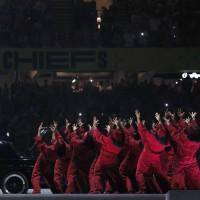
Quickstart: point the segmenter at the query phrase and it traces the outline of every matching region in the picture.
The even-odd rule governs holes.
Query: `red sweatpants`
[[[52,193],[59,193],[63,192],[58,189],[53,179],[53,172],[51,168],[51,162],[48,161],[43,158],[42,154],[40,154],[35,165],[33,170],[32,175],[31,181],[33,186],[33,194],[40,194],[41,192],[40,180],[41,176],[43,176],[45,180],[45,181],[50,189],[51,189]]]
[[[95,177],[95,172],[94,171],[96,163],[98,159],[98,156],[96,156],[93,161],[90,167],[89,176],[89,181],[90,189],[89,193],[93,193],[97,190],[96,189],[95,186],[96,188]]]
[[[118,159],[117,155],[112,157],[106,156],[100,154],[100,155],[96,163],[94,173],[95,171],[96,194],[97,193],[103,193],[103,188],[106,181],[108,180],[110,185],[111,185],[112,190],[116,192],[122,193],[126,192],[125,188],[122,182],[119,172]]]
[[[133,154],[132,154],[129,152],[124,159],[121,164],[119,169],[120,175],[123,181],[123,184],[126,185],[126,186],[128,193],[136,193],[134,192],[138,191],[137,183],[135,175],[137,166],[138,158]]]
[[[167,177],[164,172],[163,172],[161,167],[160,158],[159,154],[147,153],[144,151],[143,151],[139,159],[136,173],[136,177],[138,184],[139,190],[145,192],[147,191],[146,179],[144,178],[154,175],[159,185],[163,192],[164,193],[166,193],[170,188],[170,183]]]
[[[187,189],[186,185],[187,186],[192,190],[200,190],[200,173],[199,168],[197,162],[190,164],[181,164],[177,163],[173,166],[173,170],[172,185],[171,184],[172,189],[177,190],[185,190]]]
[[[80,174],[82,178],[84,183],[84,187],[87,189],[85,190],[89,190],[89,184],[88,180],[89,172],[89,166],[87,162],[85,161],[80,162],[80,160],[76,160],[72,158],[70,162],[67,174],[67,178],[68,184],[67,189],[65,193],[67,194],[74,193],[80,193],[82,192],[78,183],[78,174]]]
[[[54,169],[54,181],[59,189],[63,194],[62,183],[62,177],[65,177],[67,181],[67,173],[70,161],[70,159],[65,159],[57,158]]]

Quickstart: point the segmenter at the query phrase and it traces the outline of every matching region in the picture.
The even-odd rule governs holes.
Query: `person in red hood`
[[[55,162],[57,157],[55,151],[55,146],[53,145],[48,146],[45,143],[42,139],[40,134],[42,129],[44,128],[43,125],[43,123],[41,123],[38,130],[38,135],[36,138],[36,143],[37,147],[40,151],[40,154],[36,162],[33,170],[32,175],[31,181],[33,186],[33,194],[40,194],[41,192],[40,180],[41,176],[43,176],[49,188],[51,189],[52,193],[61,193],[61,192],[55,183],[53,178],[54,176],[53,175],[52,166],[54,166]],[[55,137],[56,129],[57,128],[52,125],[50,128],[52,132],[52,142],[53,144],[56,140]]]
[[[89,124],[89,130],[91,133],[91,135],[95,144],[95,147],[96,155],[90,167],[89,176],[89,181],[90,189],[89,193],[91,194],[96,192],[96,188],[95,175],[95,171],[94,173],[95,166],[99,156],[101,147],[101,144],[97,142],[93,136],[92,132],[92,128]]]
[[[177,155],[175,156],[176,153],[179,152],[180,148],[177,142],[173,140],[169,140],[171,139],[169,137],[168,142],[166,149],[166,153],[168,154],[167,159],[167,160],[162,159],[163,161],[163,166],[165,166],[167,175],[169,177],[170,183],[172,180],[174,164],[176,165],[176,160]],[[193,127],[197,126],[195,119],[196,113],[191,113],[191,116],[193,120],[191,122],[191,126],[186,127],[188,126],[187,125],[183,119],[184,113],[181,109],[178,109],[177,116],[178,114],[179,120],[180,121],[176,122],[175,117],[175,113],[171,113],[170,111],[166,110],[164,118],[165,119],[168,117],[166,116],[170,116],[172,121],[172,125],[174,126],[176,130],[181,130],[185,132],[183,133],[190,134],[191,134],[192,130]],[[179,173],[179,186],[184,186],[185,188],[184,175],[185,177],[184,173]],[[185,120],[188,121],[189,119]],[[162,157],[164,157],[163,154]]]
[[[91,133],[93,140],[95,144],[96,150],[96,155],[90,167],[89,180],[90,185],[90,189],[89,193],[96,193],[96,185],[97,185],[95,177],[95,166],[97,161],[100,154],[101,147],[102,147],[101,143],[98,142],[95,138],[92,133],[92,131],[91,132]],[[114,124],[112,120],[113,119],[109,117],[109,123],[106,127],[105,129],[107,130],[107,136],[111,136],[111,131],[113,128]],[[106,188],[104,192],[106,194],[111,194],[115,192],[111,186],[108,180],[105,179],[106,183]],[[92,130],[92,128],[91,126],[89,129],[90,130]]]
[[[166,147],[168,155],[168,158],[166,162],[163,161],[163,166],[166,166],[167,170],[167,176],[168,176],[171,183],[172,185],[172,179],[174,172],[175,174],[174,167],[174,163],[176,166],[176,162],[177,152],[179,152],[180,148],[177,142],[175,141],[171,138],[169,138],[167,147]],[[175,130],[186,130],[187,133],[187,127],[184,120],[183,121],[184,111],[183,113],[181,109],[178,109],[177,116],[178,114],[179,120],[180,121],[176,122],[175,117],[175,113],[171,113],[170,111],[166,110],[165,114],[164,119],[167,119],[167,116],[170,116],[172,121],[172,125],[177,129]],[[185,184],[184,177],[185,177],[184,173],[179,173],[179,184],[180,188],[185,188]]]
[[[67,177],[68,184],[67,189],[65,193],[69,194],[72,193],[80,193],[80,187],[79,185],[77,189],[77,179],[78,174],[80,174],[83,180],[86,190],[89,190],[89,184],[88,179],[90,166],[89,165],[89,157],[90,149],[88,144],[87,146],[87,136],[89,139],[89,135],[85,132],[83,128],[82,129],[83,124],[81,120],[78,120],[79,127],[80,127],[78,131],[79,134],[76,133],[77,127],[77,125],[73,124],[73,133],[70,133],[66,128],[65,133],[68,141],[73,150],[72,149],[72,154],[71,159],[68,170]]]
[[[138,191],[137,183],[135,175],[137,167],[138,160],[142,151],[142,145],[143,145],[141,140],[137,140],[135,139],[136,135],[135,128],[134,130],[133,123],[133,118],[130,118],[129,122],[130,126],[129,130],[128,130],[124,127],[123,126],[123,130],[126,134],[126,142],[128,145],[128,151],[124,159],[120,165],[119,171],[123,181],[124,185],[126,185],[126,186],[128,193],[134,193],[137,191]]]
[[[167,118],[165,118],[165,124],[166,124],[171,136],[171,139],[177,143],[178,145],[177,151],[176,151],[174,156],[173,171],[172,181],[171,185],[172,189],[186,190],[187,189],[199,190],[200,188],[200,170],[199,170],[195,154],[200,144],[200,140],[196,141],[196,138],[200,139],[199,138],[199,129],[196,125],[195,119],[196,113],[191,113],[191,116],[193,120],[193,125],[189,124],[189,128],[186,123],[184,125],[182,121],[182,123],[177,130]]]
[[[62,177],[65,177],[66,181],[67,179],[67,174],[69,165],[71,158],[72,151],[70,145],[65,142],[57,130],[56,135],[56,140],[53,144],[55,145],[55,152],[56,152],[58,157],[57,157],[54,169],[54,181],[59,189],[63,194],[62,183]],[[70,124],[66,118],[66,130],[70,130],[68,128]],[[54,123],[57,127],[57,123],[55,122]]]
[[[126,190],[123,184],[122,183],[119,172],[119,164],[118,155],[125,142],[125,137],[123,133],[119,130],[111,131],[111,136],[107,137],[100,133],[100,132],[97,127],[98,121],[95,116],[94,118],[93,125],[93,136],[95,139],[97,141],[102,145],[98,159],[95,166],[95,175],[96,189],[96,193],[103,193],[103,187],[106,180],[108,180],[113,190],[119,193],[126,192]],[[114,122],[118,123],[117,121]]]
[[[144,148],[138,161],[138,163],[136,173],[136,179],[138,183],[139,190],[138,193],[146,193],[147,191],[146,178],[147,177],[154,175],[157,181],[163,192],[163,193],[167,192],[170,188],[170,184],[168,179],[167,177],[162,170],[161,166],[160,155],[165,149],[165,145],[167,144],[165,140],[166,133],[163,127],[163,125],[161,121],[160,116],[157,112],[156,115],[156,119],[157,119],[159,123],[156,128],[155,130],[149,131],[148,131],[144,125],[140,120],[140,114],[139,110],[136,110],[135,114],[136,114],[138,126],[138,131],[144,144]]]

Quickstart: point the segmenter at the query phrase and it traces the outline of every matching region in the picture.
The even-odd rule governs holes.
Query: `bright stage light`
[[[101,23],[101,17],[97,17],[97,22],[100,23]]]
[[[188,74],[187,73],[183,73],[182,76],[182,78],[187,78]]]

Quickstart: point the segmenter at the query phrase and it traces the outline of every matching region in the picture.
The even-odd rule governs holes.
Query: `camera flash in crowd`
[[[91,77],[90,80],[91,84],[93,81],[93,79]]]
[[[100,23],[101,23],[101,17],[97,17],[97,22]]]
[[[82,113],[79,113],[79,116],[82,116]]]
[[[101,113],[102,117],[104,114],[105,113]]]
[[[142,31],[141,36],[144,36],[144,33]]]
[[[8,131],[7,133],[7,137],[10,137],[10,135]]]
[[[76,82],[76,79],[75,79],[71,82],[74,83]]]
[[[176,81],[176,84],[178,84],[178,81]]]
[[[165,106],[168,107],[168,103],[165,103]]]

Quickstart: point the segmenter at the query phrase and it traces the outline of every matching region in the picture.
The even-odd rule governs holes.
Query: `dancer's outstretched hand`
[[[40,135],[41,131],[44,127],[43,126],[43,122],[42,122],[39,127],[38,130],[38,137],[42,136],[41,135],[41,133]]]

